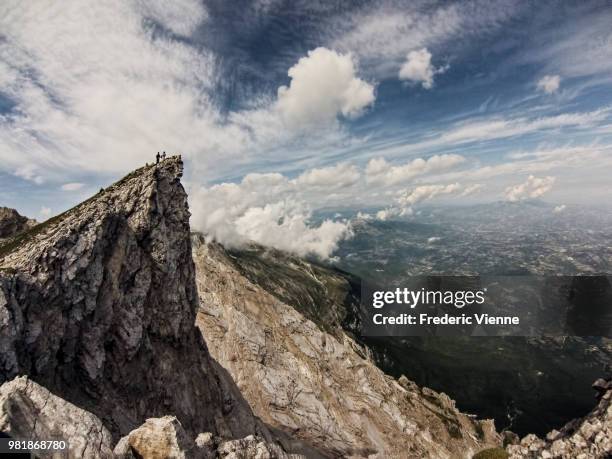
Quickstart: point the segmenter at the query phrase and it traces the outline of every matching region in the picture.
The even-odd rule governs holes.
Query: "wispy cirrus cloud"
[[[162,14],[163,3],[120,2],[76,2],[27,4],[9,1],[1,4],[0,23],[4,38],[0,44],[0,60],[5,73],[3,92],[14,102],[14,110],[2,115],[0,126],[0,155],[3,164],[15,167],[24,163],[34,163],[51,175],[59,175],[69,169],[102,172],[124,170],[146,161],[160,148],[197,150],[196,133],[204,131],[214,132],[217,137],[231,143],[231,137],[219,129],[216,114],[210,111],[210,99],[207,93],[214,83],[214,63],[211,55],[163,33],[155,34],[151,21],[155,20],[155,26],[172,33],[189,33],[207,14],[200,3],[184,1],[167,7],[168,15]]]
[[[497,117],[476,121],[468,121],[457,125],[441,135],[439,141],[448,144],[453,144],[505,138],[513,137],[560,128],[587,128],[594,127],[608,118],[610,109],[606,108],[589,112],[575,113],[564,113],[559,115],[538,117],[534,118],[520,117],[505,118]]]
[[[464,120],[431,130],[422,131],[419,135],[413,135],[408,138],[388,138],[373,142],[367,152],[371,155],[382,155],[388,157],[397,157],[416,153],[431,152],[431,154],[450,150],[458,153],[471,152],[471,146],[475,144],[483,145],[487,143],[499,147],[499,142],[508,139],[524,139],[529,136],[535,137],[542,137],[561,132],[567,135],[571,133],[590,132],[594,133],[608,125],[611,111],[610,107],[604,107],[596,110],[583,112],[569,112],[556,115],[540,116],[505,116],[501,115],[477,116],[470,116]],[[510,146],[515,144],[506,144]]]
[[[80,190],[85,187],[85,183],[75,182],[72,182],[61,185],[61,189],[63,191],[76,191]]]
[[[405,164],[399,165],[392,165],[383,158],[375,158],[369,161],[365,170],[368,183],[388,186],[406,182],[420,175],[448,170],[465,161],[465,157],[454,154],[446,154],[444,155],[435,155],[427,159],[417,158]]]
[[[0,79],[3,83],[3,92],[14,104],[13,110],[0,116],[0,158],[4,166],[14,170],[34,163],[49,174],[64,172],[69,167],[75,171],[106,172],[124,171],[148,160],[159,150],[182,153],[205,170],[218,158],[233,155],[237,162],[249,154],[286,143],[313,127],[334,131],[336,118],[355,118],[375,101],[374,86],[358,76],[357,62],[350,53],[340,53],[321,47],[313,50],[288,69],[289,84],[278,87],[278,96],[253,109],[226,114],[215,98],[215,88],[221,83],[216,58],[208,49],[178,37],[189,35],[208,20],[208,12],[200,2],[185,0],[178,2],[109,1],[105,2],[69,2],[36,6],[10,1],[2,4],[0,23],[5,38],[0,44]]]
[[[545,27],[541,17],[539,26],[543,29],[530,37],[528,51],[517,56],[515,60],[519,62],[538,63],[551,74],[560,74],[566,77],[575,78],[592,76],[609,81],[612,76],[612,32],[609,25],[612,20],[612,11],[608,8],[599,8],[586,2],[569,8],[569,14],[573,16],[573,21],[559,21],[559,15],[550,15],[547,19],[553,23],[555,27]]]
[[[415,2],[389,1],[378,2],[371,7],[364,8],[345,16],[332,18],[332,27],[325,23],[329,46],[341,50],[353,50],[364,61],[364,65],[380,77],[387,77],[398,72],[402,63],[410,52],[423,48],[440,47],[453,42],[457,43],[468,36],[485,34],[502,26],[506,21],[520,13],[521,9],[520,2],[485,2],[475,0],[452,4],[431,4]]]

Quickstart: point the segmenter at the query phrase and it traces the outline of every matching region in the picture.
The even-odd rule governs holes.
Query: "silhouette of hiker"
[[[157,152],[156,159],[156,163],[159,163],[160,161],[160,154],[161,153]]]
[[[166,158],[166,152],[164,151],[162,156],[162,160],[165,160]]]

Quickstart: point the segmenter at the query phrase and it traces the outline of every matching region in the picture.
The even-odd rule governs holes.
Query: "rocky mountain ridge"
[[[25,374],[45,390],[99,419],[115,443],[150,418],[174,415],[191,439],[204,432],[228,440],[254,435],[272,441],[272,432],[254,416],[230,380],[209,355],[200,331],[194,325],[198,301],[191,250],[187,196],[180,182],[183,166],[179,158],[170,158],[157,165],[143,167],[76,207],[27,231],[0,247],[0,384]]]

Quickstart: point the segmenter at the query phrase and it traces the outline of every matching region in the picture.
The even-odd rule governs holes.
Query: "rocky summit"
[[[184,165],[177,156],[137,170],[71,210],[38,225],[11,226],[10,237],[0,242],[0,432],[15,439],[69,441],[68,458],[291,458],[471,458],[480,451],[493,449],[518,457],[566,457],[576,451],[590,459],[610,449],[610,382],[599,382],[601,403],[591,415],[543,440],[529,437],[509,446],[506,453],[492,422],[459,412],[451,398],[402,377],[395,380],[377,367],[368,348],[351,335],[357,280],[342,272],[260,247],[239,254],[190,231],[187,196],[180,181]]]

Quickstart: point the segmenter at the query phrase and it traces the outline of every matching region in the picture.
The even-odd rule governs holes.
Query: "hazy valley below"
[[[612,218],[605,210],[574,208],[562,214],[554,213],[554,206],[540,201],[521,203],[501,203],[453,208],[425,208],[413,217],[399,221],[357,220],[354,226],[355,236],[340,243],[335,266],[369,281],[398,286],[414,276],[431,275],[488,275],[511,276],[581,275],[600,276],[608,286],[609,297],[612,260]],[[510,337],[433,337],[365,338],[382,369],[396,376],[405,374],[416,382],[450,394],[465,411],[494,418],[498,428],[507,428],[522,434],[530,432],[545,433],[555,426],[589,411],[592,399],[591,380],[612,371],[612,339],[597,337]],[[556,296],[555,286],[550,286],[549,304],[563,304]],[[530,307],[537,311],[539,303],[535,302]]]

